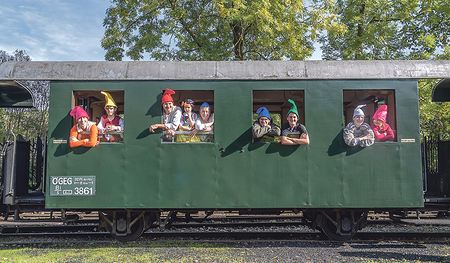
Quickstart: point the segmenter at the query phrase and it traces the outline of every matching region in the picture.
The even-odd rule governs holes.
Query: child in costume
[[[110,132],[123,132],[124,128],[124,123],[121,117],[117,116],[116,113],[118,108],[114,100],[110,94],[104,91],[100,91],[105,97],[106,102],[104,108],[106,112],[106,115],[101,116],[100,120],[97,126],[100,133],[105,134],[106,141],[112,142],[116,139],[113,135],[107,134]]]
[[[296,106],[294,101],[288,98],[288,102],[292,104],[292,105],[286,116],[288,122],[282,125],[281,130],[281,143],[284,145],[309,145],[310,142],[308,133],[305,126],[299,123],[298,122],[299,114]],[[299,135],[292,136],[292,132],[298,132]]]
[[[75,116],[77,124],[73,126],[70,131],[69,144],[71,148],[80,147],[80,146],[89,147],[94,147],[98,145],[98,140],[97,142],[98,135],[98,131],[97,127],[94,122],[89,121],[90,118],[87,113],[82,107],[76,106],[71,110],[70,115]]]
[[[343,134],[344,141],[347,145],[352,146],[357,146],[364,147],[371,146],[374,142],[374,134],[372,130],[368,124],[364,122],[365,115],[361,108],[367,105],[358,105],[354,111],[353,117],[353,121],[348,124],[344,129]]]
[[[163,124],[154,124],[150,126],[149,130],[152,134],[158,129],[163,129],[166,133],[162,137],[163,142],[173,142],[175,133],[179,126],[180,125],[182,112],[180,107],[174,106],[174,102],[172,96],[175,92],[169,89],[165,89],[167,90],[163,93],[162,100],[161,104],[163,108]]]
[[[383,141],[395,138],[394,133],[390,126],[386,123],[387,113],[387,109],[388,109],[387,105],[383,105],[379,107],[379,108],[375,113],[373,117],[373,122],[371,126],[372,129],[374,133],[375,139],[379,141]]]
[[[194,111],[194,101],[191,99],[186,99],[186,100],[182,102],[181,106],[183,107],[184,111],[181,117],[181,122],[179,126],[179,131],[190,131],[194,129],[195,127],[195,122],[197,118],[197,114]],[[187,134],[180,134],[176,136],[176,141],[179,142],[201,142],[196,134],[194,137],[191,137]]]
[[[270,136],[280,136],[281,132],[281,131],[280,127],[273,123],[268,109],[265,107],[261,107],[255,112],[260,115],[258,116],[258,120],[253,123],[252,128],[252,133],[254,140],[254,142],[261,142],[261,141],[265,135]]]
[[[200,107],[200,117],[196,119],[195,124],[195,128],[191,131],[189,135],[193,138],[197,133],[198,132],[204,132],[213,131],[214,129],[214,115],[215,114],[211,113],[211,109],[210,105],[206,102],[204,102]],[[202,135],[198,137],[200,137],[200,141],[205,142],[211,142],[214,140],[210,140],[210,138],[206,135]]]

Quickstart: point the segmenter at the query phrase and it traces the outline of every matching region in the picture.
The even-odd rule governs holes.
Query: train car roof
[[[448,79],[443,79],[435,85],[435,86],[432,93],[432,101],[435,102],[446,102],[450,101],[450,78],[446,78]]]
[[[53,62],[41,62],[37,61],[23,62],[5,62],[0,65],[0,80],[132,80],[274,80],[323,79],[399,79],[450,78],[450,60],[347,60],[343,61],[208,61],[161,62],[153,61],[95,61],[81,62],[77,61]]]

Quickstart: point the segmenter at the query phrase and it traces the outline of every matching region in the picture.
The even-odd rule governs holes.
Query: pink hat
[[[76,118],[77,122],[79,118],[83,117],[87,117],[87,119],[91,119],[90,118],[85,110],[79,106],[75,106],[70,112],[71,117],[72,116],[76,116]]]
[[[162,104],[165,102],[169,101],[173,103],[174,102],[172,97],[171,95],[176,93],[172,90],[168,89],[167,88],[162,97],[162,101],[161,105]]]
[[[375,113],[373,117],[373,119],[377,119],[382,121],[385,122],[386,122],[387,112],[387,107],[388,109],[387,105],[384,105],[380,106],[378,110]]]

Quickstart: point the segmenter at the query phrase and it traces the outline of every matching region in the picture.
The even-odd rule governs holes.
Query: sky
[[[15,50],[25,50],[33,61],[102,61],[106,52],[101,46],[101,40],[104,33],[103,22],[106,10],[110,5],[109,0],[0,0],[0,49],[12,55]]]
[[[0,50],[12,55],[15,50],[25,50],[30,57],[32,61],[104,61],[105,50],[101,46],[101,40],[104,33],[103,20],[107,9],[110,5],[109,0],[0,0]],[[310,60],[321,60],[320,51],[316,51]],[[320,49],[316,44],[316,50]]]

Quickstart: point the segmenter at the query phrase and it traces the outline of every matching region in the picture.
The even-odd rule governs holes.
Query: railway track
[[[318,231],[309,230],[298,216],[241,216],[237,217],[229,216],[215,218],[202,222],[194,222],[186,223],[181,220],[170,224],[170,228],[163,230],[156,228],[151,229],[144,233],[143,238],[150,239],[178,239],[201,240],[313,240],[329,240],[326,236]],[[0,243],[12,237],[59,237],[84,238],[100,240],[113,240],[109,233],[98,231],[98,221],[94,216],[87,219],[81,219],[76,222],[65,223],[61,220],[37,220],[25,219],[18,221],[9,221],[0,225]],[[353,240],[445,240],[450,239],[450,231],[431,232],[379,231],[367,231],[363,229],[355,236]],[[391,226],[395,224],[390,220],[384,219],[368,220],[368,226],[373,227],[386,225]],[[200,217],[196,221],[202,221]]]
[[[237,229],[256,228],[276,228],[287,227],[306,226],[304,222],[298,217],[285,216],[281,217],[253,216],[248,217],[233,217],[215,218],[206,222],[192,222],[186,223],[181,220],[174,222],[169,225],[168,229],[201,229],[203,230],[213,228],[233,228]],[[24,220],[8,222],[5,226],[0,224],[0,235],[19,233],[54,233],[77,232],[96,232],[98,228],[98,219],[81,219],[75,222],[71,222],[67,223],[61,220]],[[391,224],[392,222],[388,220],[370,220],[367,224]]]

